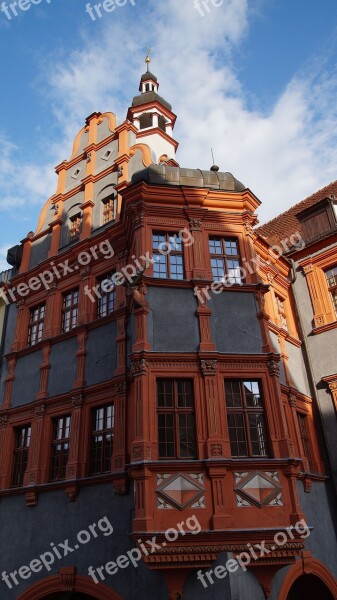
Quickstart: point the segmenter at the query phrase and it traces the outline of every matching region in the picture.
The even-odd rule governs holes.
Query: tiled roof
[[[302,233],[301,225],[299,219],[297,218],[297,214],[310,207],[333,194],[337,197],[337,180],[324,187],[313,194],[295,205],[288,210],[256,229],[257,233],[268,241],[271,245],[275,245],[296,232]]]

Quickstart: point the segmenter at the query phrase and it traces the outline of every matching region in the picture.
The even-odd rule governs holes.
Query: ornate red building
[[[291,285],[291,263],[285,258],[281,242],[290,248],[300,244],[296,230],[280,241],[281,253],[254,230],[259,201],[246,186],[214,165],[210,171],[180,168],[175,155],[178,144],[172,136],[176,118],[171,107],[158,93],[158,79],[149,70],[141,78],[140,95],[134,98],[125,121],[117,126],[114,113],[92,113],[77,136],[70,160],[57,166],[58,189],[44,206],[35,232],[8,253],[14,271],[2,279],[2,311],[5,312],[0,416],[0,519],[2,528],[2,599],[146,599],[151,594],[159,600],[190,600],[191,598],[293,600],[295,598],[337,599],[333,494],[315,394],[312,391]],[[54,545],[66,537],[73,550],[58,557]],[[54,558],[48,569],[41,558],[48,551]]]

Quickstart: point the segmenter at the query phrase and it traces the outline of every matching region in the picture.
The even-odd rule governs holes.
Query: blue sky
[[[103,15],[94,22],[85,11],[86,0],[43,0],[37,4],[9,19],[0,11],[0,80],[2,84],[0,99],[0,269],[6,268],[5,249],[19,242],[31,230],[35,230],[40,208],[56,188],[55,165],[70,156],[72,141],[89,113],[95,111],[113,110],[120,121],[124,119],[132,97],[137,92],[147,46],[151,46],[153,58],[151,68],[159,78],[161,94],[171,103],[178,117],[175,136],[181,144],[177,157],[182,166],[210,168],[212,147],[221,170],[230,171],[254,191],[263,203],[259,213],[260,222],[266,221],[337,177],[337,2],[332,0],[225,0],[217,7],[209,0],[209,12],[200,5],[199,12],[192,0],[136,0]]]

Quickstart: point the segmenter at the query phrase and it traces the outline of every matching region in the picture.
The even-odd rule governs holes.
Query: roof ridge
[[[324,186],[294,205],[285,211],[279,214],[257,228],[258,229],[265,227],[266,227],[271,224],[275,221],[279,219],[280,217],[285,216],[289,213],[295,214],[294,213],[294,209],[307,201],[314,196],[318,194],[324,190],[335,184],[337,184],[337,180],[335,180]]]

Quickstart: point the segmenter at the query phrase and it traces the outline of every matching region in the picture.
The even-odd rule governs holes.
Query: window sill
[[[318,327],[313,328],[311,334],[313,335],[317,335],[331,330],[337,328],[337,320],[336,320]]]

